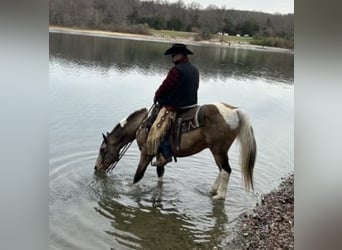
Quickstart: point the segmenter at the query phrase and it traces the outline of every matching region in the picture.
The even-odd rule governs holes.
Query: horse
[[[253,130],[246,112],[240,108],[224,103],[202,104],[197,113],[199,127],[186,133],[182,133],[180,137],[180,143],[176,151],[174,140],[171,135],[169,139],[172,146],[174,157],[185,157],[193,155],[207,148],[210,150],[219,169],[218,175],[211,188],[210,192],[214,199],[220,199],[224,200],[226,196],[228,182],[232,171],[229,163],[228,152],[236,137],[240,143],[240,161],[241,173],[246,191],[254,190],[253,177],[254,164],[256,160],[257,148]],[[105,172],[114,167],[130,144],[136,139],[140,152],[140,158],[133,181],[134,184],[140,181],[143,177],[147,167],[154,157],[154,155],[148,155],[145,148],[146,136],[140,134],[146,132],[139,128],[150,112],[147,108],[143,108],[134,112],[124,119],[119,122],[110,133],[102,134],[103,140],[100,146],[98,156],[95,163],[95,172]],[[160,181],[162,179],[165,170],[164,166],[157,166],[156,171]]]

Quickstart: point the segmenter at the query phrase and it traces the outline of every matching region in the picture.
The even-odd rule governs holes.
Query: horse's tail
[[[246,114],[240,110],[236,110],[239,117],[240,123],[240,131],[238,137],[240,144],[240,161],[242,173],[246,190],[250,190],[250,188],[254,189],[253,180],[253,171],[256,158],[257,150],[253,129]]]

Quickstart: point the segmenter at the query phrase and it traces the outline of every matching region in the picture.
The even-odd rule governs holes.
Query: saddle
[[[176,151],[178,151],[180,147],[181,139],[181,134],[189,132],[195,129],[200,127],[200,125],[198,119],[198,115],[200,108],[199,104],[194,107],[177,110],[176,117],[176,122],[172,132],[173,139],[175,146]]]
[[[199,111],[201,106],[197,105],[190,108],[182,109],[178,109],[176,113],[175,123],[171,127],[169,131],[171,137],[174,144],[175,154],[180,148],[181,138],[181,134],[189,132],[195,129],[200,127],[198,116]],[[143,129],[146,132],[142,133],[137,132],[137,136],[140,138],[138,139],[146,143],[148,135],[150,131],[152,125],[156,119],[161,107],[157,104],[150,113],[144,120],[138,130],[139,131]]]

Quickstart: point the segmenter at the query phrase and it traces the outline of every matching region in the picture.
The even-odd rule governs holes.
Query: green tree
[[[167,28],[166,27],[166,22],[164,17],[160,16],[156,16],[155,18],[154,16],[152,27],[159,30]]]
[[[244,22],[241,26],[241,33],[242,35],[247,34],[251,36],[255,36],[253,35],[256,34],[259,30],[259,25],[253,20],[248,20]]]
[[[227,18],[224,18],[224,21],[223,32],[227,33],[231,35],[235,35],[235,32],[233,24],[230,18],[229,17],[225,17]]]
[[[171,30],[181,31],[183,26],[183,25],[182,21],[178,18],[176,17],[175,17],[171,18],[171,19],[167,21],[167,28]]]

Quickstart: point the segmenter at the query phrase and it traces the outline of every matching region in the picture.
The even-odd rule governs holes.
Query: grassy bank
[[[279,37],[254,37],[234,36],[211,34],[207,39],[203,39],[199,33],[193,32],[176,31],[166,30],[157,30],[151,29],[147,32],[154,36],[173,39],[177,39],[177,38],[190,40],[195,41],[221,42],[227,44],[257,45],[270,47],[290,49],[294,49],[294,44],[293,40],[287,40],[283,38]]]
[[[150,32],[152,35],[156,36],[174,38],[178,38],[194,40],[200,41],[201,40],[205,40],[207,39],[200,38],[198,33],[194,32],[175,31],[169,30],[157,30],[151,29]],[[252,41],[252,37],[244,37],[228,36],[224,36],[216,34],[212,34],[208,40],[209,41],[217,42],[232,43],[237,43],[248,44]]]
[[[97,36],[115,38],[122,38],[136,40],[142,40],[154,42],[179,43],[184,43],[189,45],[222,46],[226,46],[238,48],[251,49],[265,50],[279,52],[294,52],[290,50],[277,47],[271,47],[256,45],[251,44],[252,38],[248,37],[223,36],[221,35],[212,35],[209,40],[198,39],[198,34],[194,32],[185,32],[165,30],[158,30],[150,29],[141,33],[131,32],[124,30],[121,32],[109,30],[85,29],[73,27],[49,26],[49,32],[54,32],[80,35]]]
[[[196,33],[192,32],[175,31],[169,30],[159,30],[151,29],[150,32],[152,35],[157,36],[163,37],[178,38],[191,39],[197,35]]]

